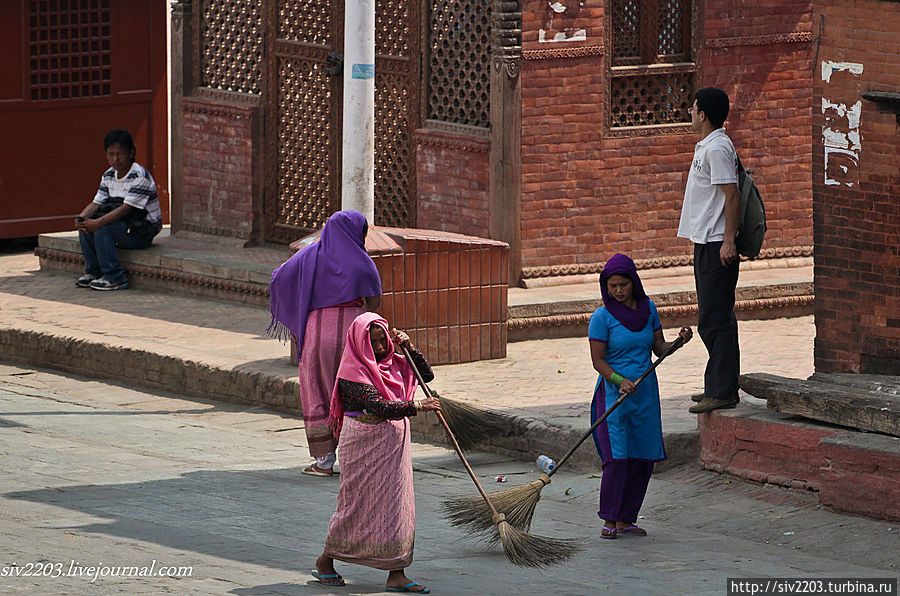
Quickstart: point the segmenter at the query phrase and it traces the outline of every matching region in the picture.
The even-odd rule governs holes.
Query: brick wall
[[[859,101],[858,164],[829,153],[827,162],[824,129],[835,131],[855,144],[851,120],[841,117],[841,108],[813,109],[813,177],[815,257],[815,367],[818,372],[850,372],[900,374],[900,180],[900,124],[896,115],[879,112],[878,104],[860,97],[866,91],[900,92],[900,3],[871,0],[835,0],[815,3],[817,12],[824,16],[824,29],[814,80],[814,106],[832,105],[853,107]]]
[[[607,64],[608,41],[604,34],[604,2],[588,2],[565,27],[586,29],[587,40],[580,42],[538,43],[538,31],[546,25],[545,2],[523,2],[522,137],[522,267],[598,263],[616,252],[626,252],[636,259],[686,256],[692,252],[688,243],[675,238],[687,170],[697,138],[690,129],[677,133],[624,137],[611,136],[606,128]],[[697,86],[719,86],[731,95],[733,109],[726,124],[747,168],[752,170],[766,202],[769,227],[765,249],[807,246],[812,244],[810,152],[812,40],[810,2],[768,0],[757,3],[729,0],[725,2],[706,2],[699,38],[701,68]]]
[[[415,132],[415,140],[417,151],[417,227],[489,238],[488,186],[489,182],[489,139],[422,129]]]
[[[423,350],[432,364],[449,364],[505,357],[507,352],[508,247],[505,243],[452,233],[398,228],[379,228],[398,243],[401,252],[380,254],[370,250],[381,277],[383,293],[380,313],[393,325],[408,332],[413,342]]]
[[[228,104],[223,102],[202,98],[189,97],[183,99],[184,113],[184,182],[181,200],[183,212],[182,229],[248,240],[256,239],[260,225],[259,159],[254,141],[257,137],[258,113],[256,108]]]

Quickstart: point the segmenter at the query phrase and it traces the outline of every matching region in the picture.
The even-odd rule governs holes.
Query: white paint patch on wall
[[[574,27],[574,20],[584,5],[584,0],[545,0],[547,3],[544,27],[540,29],[538,39],[540,43],[557,42],[586,41],[586,29]]]
[[[822,133],[824,145],[824,169],[826,185],[841,185],[852,187],[859,182],[859,162],[861,147],[861,136],[859,131],[861,118],[862,102],[858,101],[850,106],[837,100],[830,100],[828,86],[834,73],[844,71],[856,76],[862,75],[864,67],[859,63],[822,61],[822,79],[825,84],[822,100],[822,112],[825,117]]]
[[[859,63],[822,61],[822,80],[827,83],[829,83],[833,73],[839,71],[848,71],[856,75],[861,75],[863,72],[863,64]]]

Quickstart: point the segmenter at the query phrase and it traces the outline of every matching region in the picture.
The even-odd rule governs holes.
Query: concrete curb
[[[262,365],[247,364],[229,369],[221,366],[100,342],[93,342],[55,334],[4,327],[0,332],[0,352],[2,359],[10,362],[110,380],[155,390],[255,407],[265,407],[297,416],[301,415],[298,382]],[[508,430],[504,436],[494,437],[480,445],[479,449],[531,462],[541,453],[558,460],[581,438],[586,430],[549,424],[541,420],[496,412],[508,420]],[[700,430],[663,433],[668,459],[657,466],[659,472],[682,464],[698,462]],[[443,431],[434,414],[411,417],[413,434],[433,443],[448,444]],[[590,437],[575,453],[566,468],[579,471],[599,471],[600,462]]]

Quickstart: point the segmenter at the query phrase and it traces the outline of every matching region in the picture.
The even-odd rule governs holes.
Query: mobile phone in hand
[[[79,215],[75,217],[76,221],[77,222],[82,223],[80,222],[85,222],[86,220],[83,216]]]

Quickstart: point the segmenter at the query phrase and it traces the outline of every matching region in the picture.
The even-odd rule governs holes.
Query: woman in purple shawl
[[[274,271],[269,288],[272,320],[269,333],[285,341],[289,336],[295,343],[299,360],[299,380],[303,416],[309,451],[316,461],[302,471],[305,475],[330,476],[334,474],[336,439],[328,425],[331,398],[348,328],[356,317],[366,311],[374,311],[380,306],[382,290],[379,274],[364,245],[368,226],[365,217],[357,211],[345,210],[333,214],[326,223],[318,241],[305,247]]]
[[[600,288],[604,306],[594,311],[589,324],[589,337],[593,367],[599,374],[591,409],[592,424],[623,394],[631,394],[594,432],[595,443],[602,460],[602,474],[598,515],[605,521],[600,537],[611,539],[620,534],[646,535],[646,531],[636,524],[655,461],[665,460],[658,385],[655,373],[651,373],[637,386],[632,382],[651,366],[651,352],[660,355],[672,345],[664,339],[660,320],[655,306],[645,293],[633,261],[625,255],[617,254],[607,262],[600,276]],[[693,336],[690,328],[683,327],[679,334],[687,341]]]

